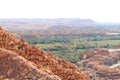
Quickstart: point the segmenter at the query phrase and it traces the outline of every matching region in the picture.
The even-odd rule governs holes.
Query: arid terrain
[[[1,80],[36,80],[90,80],[89,77],[87,77],[82,73],[81,72],[75,65],[62,59],[54,57],[52,54],[53,53],[48,53],[39,48],[36,47],[30,44],[28,44],[28,42],[22,39],[16,39],[15,35],[8,32],[0,27],[0,64],[0,76]]]
[[[120,80],[120,24],[100,24],[90,19],[79,19],[75,18],[69,19],[59,18],[61,19],[1,19],[0,23],[3,27],[0,28],[0,78],[3,80],[7,80],[5,79],[12,80],[59,80]]]
[[[120,80],[120,9],[120,0],[0,0],[0,80]]]
[[[110,50],[112,49],[97,49],[99,48],[86,52],[88,53],[81,55],[80,56],[81,61],[79,62],[77,62],[77,64],[84,72],[86,74],[92,78],[90,79],[97,80],[112,80],[110,79],[115,80],[119,80],[120,78],[120,50],[116,49],[112,50],[114,49]]]

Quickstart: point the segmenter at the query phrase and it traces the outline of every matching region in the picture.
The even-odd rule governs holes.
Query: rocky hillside
[[[94,80],[120,80],[120,52],[112,51],[108,49],[97,48],[99,49],[94,49],[90,51],[89,51],[85,54],[81,54],[80,57],[81,61],[76,64],[81,68],[81,71],[82,69],[84,73],[87,73],[85,74],[89,76]]]
[[[42,80],[48,80],[46,79],[51,80],[61,80],[61,79],[54,75],[50,75],[43,71],[39,69],[37,69],[36,65],[33,63],[32,63],[21,56],[20,56],[17,54],[16,54],[13,52],[12,51],[0,48],[0,78],[1,78],[0,80],[3,79],[22,80],[28,79],[35,80],[41,79]]]
[[[61,59],[54,57],[51,53],[47,53],[41,49],[34,46],[25,41],[26,40],[20,39],[16,39],[15,35],[10,33],[5,30],[1,28],[0,29],[0,63],[3,63],[1,64],[0,65],[0,75],[2,79],[8,78],[8,79],[12,78],[16,80],[20,80],[25,78],[26,80],[30,78],[31,79],[32,77],[32,80],[39,80],[37,79],[44,80],[91,80],[83,74],[81,72],[75,65],[71,63]],[[23,72],[24,70],[24,74]]]

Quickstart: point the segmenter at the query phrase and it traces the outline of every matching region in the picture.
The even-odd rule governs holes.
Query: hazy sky
[[[120,22],[120,0],[0,0],[0,18],[78,18],[85,19],[87,18],[92,19],[99,22]]]

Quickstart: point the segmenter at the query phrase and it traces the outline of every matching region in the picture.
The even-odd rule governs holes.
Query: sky
[[[120,0],[0,0],[0,18],[74,18],[89,19],[93,19],[94,21],[101,22],[120,22]]]

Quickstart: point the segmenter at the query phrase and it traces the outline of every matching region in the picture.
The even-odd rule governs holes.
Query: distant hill
[[[94,21],[90,19],[86,19],[72,18],[54,18],[48,19],[34,18],[29,19],[25,18],[27,19],[23,18],[9,18],[7,19],[0,19],[0,25],[5,26],[7,26],[3,28],[7,28],[6,29],[11,31],[12,29],[12,31],[15,30],[32,30],[30,29],[37,30],[44,30],[49,29],[47,28],[54,29],[55,27],[55,30],[57,26],[58,30],[60,28],[66,28],[71,27],[69,28],[74,27],[74,28],[77,27],[89,27],[87,26],[91,27],[95,26],[97,23]]]

